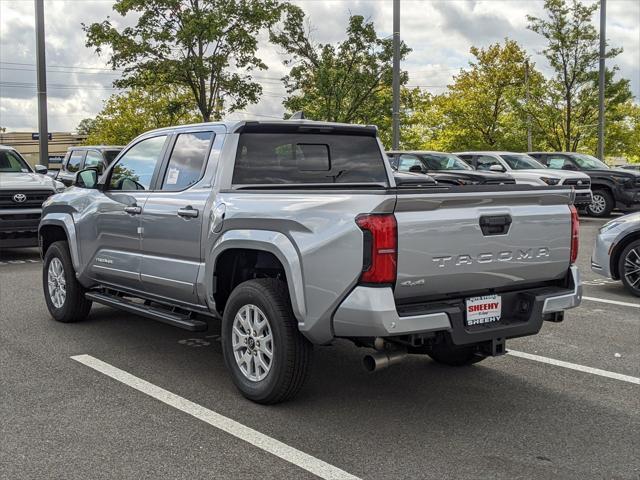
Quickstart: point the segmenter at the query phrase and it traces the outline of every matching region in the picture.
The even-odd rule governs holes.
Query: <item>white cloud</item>
[[[414,50],[403,65],[410,75],[410,84],[428,86],[433,92],[440,92],[460,68],[466,66],[470,58],[469,49],[472,45],[484,46],[507,37],[517,40],[531,53],[539,68],[549,72],[545,59],[538,54],[544,47],[542,39],[526,28],[526,14],[543,15],[542,1],[478,0],[434,1],[402,1],[402,38]],[[80,24],[101,21],[109,16],[120,24],[131,23],[112,11],[110,2],[101,1],[45,0],[47,47],[47,61],[49,65],[72,66],[76,68],[48,68],[50,130],[72,130],[82,118],[94,115],[99,111],[104,100],[112,93],[111,82],[118,75],[105,69],[104,60],[84,46],[85,37]],[[29,1],[1,0],[0,5],[0,75],[0,125],[13,129],[34,130],[37,124],[35,89],[35,43],[33,3]],[[292,0],[305,10],[314,29],[314,38],[321,43],[341,41],[349,13],[360,14],[373,20],[380,35],[387,36],[392,34],[392,1],[330,0],[324,1]],[[620,75],[630,79],[634,94],[640,98],[640,1],[610,0],[608,4],[608,37],[612,45],[624,47],[624,52],[614,60],[620,69]],[[264,95],[259,104],[248,107],[247,111],[257,115],[281,117],[284,90],[278,80],[285,72],[280,53],[262,37],[260,55],[269,67],[269,71],[256,73],[263,83]],[[233,116],[242,117],[247,114],[239,112]]]

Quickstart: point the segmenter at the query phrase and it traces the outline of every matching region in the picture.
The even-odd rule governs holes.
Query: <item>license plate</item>
[[[468,326],[492,323],[500,321],[502,304],[500,295],[488,295],[486,296],[474,297],[466,299],[466,325]]]

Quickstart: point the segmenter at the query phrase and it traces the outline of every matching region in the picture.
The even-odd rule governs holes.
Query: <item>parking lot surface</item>
[[[96,305],[88,321],[67,326],[50,320],[41,291],[41,266],[36,249],[5,251],[0,256],[0,479],[75,478],[333,478],[395,479],[640,478],[640,299],[629,295],[618,282],[608,281],[590,272],[589,259],[597,229],[605,222],[583,217],[581,224],[581,250],[579,261],[586,296],[580,309],[570,310],[561,324],[546,323],[538,336],[508,341],[507,349],[549,360],[553,363],[512,355],[489,359],[477,365],[458,369],[438,365],[423,356],[410,356],[406,362],[374,374],[366,374],[360,363],[364,351],[345,341],[317,349],[311,378],[299,396],[289,403],[267,407],[248,402],[235,390],[224,368],[218,336],[220,326],[214,322],[207,333],[196,334]],[[77,360],[92,358],[110,367],[117,379]]]

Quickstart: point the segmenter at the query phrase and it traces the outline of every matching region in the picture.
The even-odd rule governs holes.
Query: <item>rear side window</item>
[[[546,162],[548,167],[554,169],[563,169],[563,168],[567,163],[571,163],[565,159],[567,158],[561,157],[548,156],[547,158],[547,162]]]
[[[84,168],[101,165],[102,163],[102,156],[99,152],[93,151],[88,151],[86,157],[85,161]]]
[[[67,163],[66,168],[69,172],[77,172],[79,169],[83,158],[85,154],[83,150],[72,151],[72,152]]]
[[[204,164],[213,138],[213,132],[198,132],[194,133],[186,133],[178,135],[172,152],[162,186],[162,190],[169,191],[178,191],[186,189],[197,182],[201,178]]]
[[[376,138],[372,136],[329,134],[278,133],[245,133],[240,135],[232,183],[236,185],[294,184],[374,183],[387,184],[387,176],[382,155]]]

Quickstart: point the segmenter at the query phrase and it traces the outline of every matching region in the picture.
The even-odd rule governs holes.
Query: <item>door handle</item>
[[[142,212],[142,208],[138,206],[126,206],[128,207],[124,207],[124,211],[129,214],[135,215],[143,213]]]
[[[182,217],[189,218],[197,218],[199,214],[199,211],[190,206],[184,208],[182,208],[177,211],[178,215]]]

